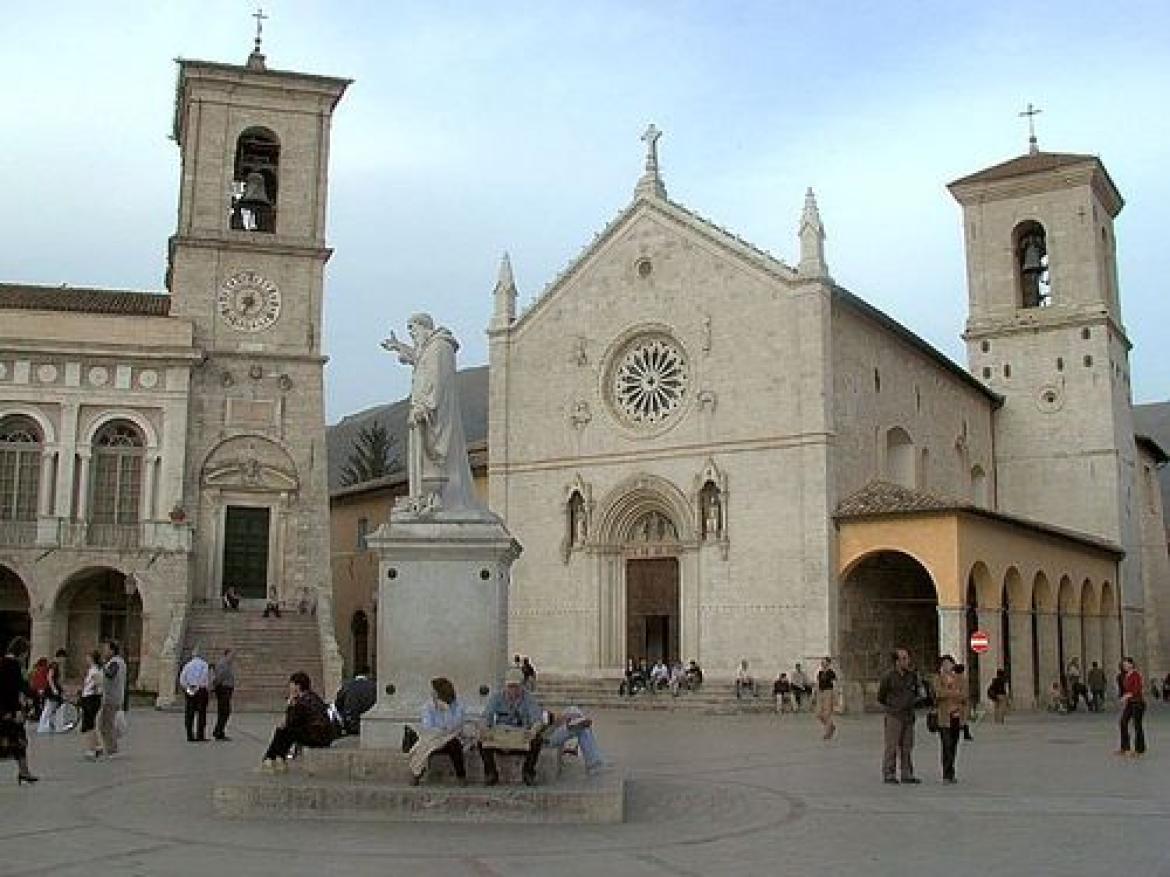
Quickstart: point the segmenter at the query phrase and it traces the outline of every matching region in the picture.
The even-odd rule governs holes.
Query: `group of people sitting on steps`
[[[652,693],[669,689],[672,695],[677,696],[683,690],[696,691],[701,687],[703,679],[703,671],[695,660],[691,659],[685,667],[679,659],[669,664],[661,657],[649,667],[643,659],[628,659],[623,681],[619,685],[619,694],[625,696],[633,696],[643,691],[648,691]]]
[[[465,749],[475,747],[482,758],[486,786],[499,783],[497,757],[510,754],[523,757],[522,780],[527,785],[535,784],[538,759],[545,746],[554,749],[559,755],[572,739],[590,775],[606,767],[592,729],[592,720],[573,706],[556,715],[542,709],[531,690],[525,684],[524,672],[514,667],[506,670],[503,689],[490,694],[481,722],[470,721],[451,681],[441,676],[431,681],[431,696],[423,710],[419,731],[407,728],[402,747],[409,755],[412,784],[420,783],[435,755],[449,757],[459,784],[466,784]],[[284,721],[275,729],[261,766],[264,771],[287,770],[287,760],[295,747],[327,748],[339,734],[329,706],[312,690],[308,675],[300,671],[289,678],[289,697]],[[338,699],[347,692],[344,685]]]

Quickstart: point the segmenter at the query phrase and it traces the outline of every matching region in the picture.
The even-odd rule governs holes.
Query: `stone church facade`
[[[1162,673],[1170,580],[1165,549],[1143,552],[1142,531],[1162,533],[1161,499],[1137,475],[1163,454],[1150,438],[1135,438],[1130,406],[1128,344],[1121,321],[1112,222],[1123,201],[1097,158],[1036,151],[951,184],[964,212],[970,294],[967,372],[904,327],[833,281],[826,262],[822,221],[810,190],[799,222],[800,255],[796,266],[761,251],[668,198],[653,140],[632,202],[522,314],[509,265],[501,271],[489,330],[489,475],[491,503],[526,549],[513,571],[511,651],[529,654],[548,672],[580,676],[615,675],[633,658],[698,659],[714,676],[729,676],[744,657],[765,676],[831,654],[856,693],[870,692],[890,647],[906,643],[925,667],[942,652],[967,656],[967,636],[977,628],[990,632],[992,651],[974,663],[974,677],[1008,667],[1019,704],[1037,699],[1072,658],[1114,667],[1123,649]]]
[[[181,159],[178,226],[169,243],[165,293],[0,285],[0,635],[31,633],[34,656],[68,647],[72,674],[84,670],[84,655],[103,636],[124,641],[136,686],[169,699],[192,612],[218,610],[223,590],[234,586],[248,605],[316,606],[320,639],[302,647],[322,659],[326,686],[335,683],[341,669],[330,618],[328,499],[326,480],[321,332],[324,267],[331,252],[324,242],[330,118],[349,80],[268,69],[258,45],[245,65],[179,60],[173,134]]]

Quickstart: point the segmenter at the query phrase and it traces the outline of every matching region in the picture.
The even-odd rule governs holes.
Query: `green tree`
[[[374,480],[390,474],[398,465],[398,458],[395,452],[396,440],[382,423],[375,421],[368,425],[360,428],[346,463],[341,470],[341,481],[343,486],[349,486]]]

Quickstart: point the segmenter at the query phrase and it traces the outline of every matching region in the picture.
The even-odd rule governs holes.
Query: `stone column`
[[[56,449],[46,447],[42,453],[38,500],[38,516],[47,517],[52,515],[55,498],[55,486],[53,477],[55,460],[57,453]]]
[[[1063,674],[1072,658],[1077,658],[1081,668],[1082,680],[1085,672],[1084,650],[1081,635],[1081,614],[1070,612],[1063,615],[1062,623],[1063,651],[1064,666],[1059,669]]]
[[[979,656],[979,702],[990,709],[992,704],[986,693],[987,688],[999,669],[1003,669],[1004,645],[1002,639],[1002,620],[1000,608],[979,607],[978,612],[979,629],[987,633],[989,642],[989,650]]]
[[[1084,653],[1082,659],[1082,672],[1086,675],[1094,660],[1101,666],[1105,666],[1103,662],[1102,638],[1102,619],[1098,614],[1082,616],[1083,643]]]
[[[966,607],[947,607],[939,606],[937,610],[939,630],[939,654],[950,654],[961,663],[965,663],[968,650],[967,638],[965,629]]]
[[[33,602],[36,598],[36,593],[30,593],[30,607],[29,612],[31,619],[30,642],[30,662],[41,656],[53,656],[57,649],[62,647],[65,643],[54,643],[54,636],[53,613],[51,608],[38,608]]]
[[[154,505],[154,488],[156,472],[156,462],[158,458],[156,454],[146,454],[143,461],[143,476],[141,488],[140,511],[139,517],[141,521],[149,521],[154,520],[158,517]]]
[[[77,500],[77,507],[74,511],[74,519],[80,521],[86,521],[90,518],[89,507],[89,495],[90,473],[91,453],[88,448],[79,450],[79,476]]]
[[[1035,670],[1033,663],[1032,636],[1032,622],[1033,616],[1030,611],[1011,609],[1008,623],[1011,639],[1011,674],[1010,678],[1012,703],[1015,709],[1032,709],[1036,705],[1033,686]]]
[[[1041,701],[1046,702],[1048,692],[1053,681],[1059,680],[1060,674],[1057,640],[1058,629],[1056,612],[1052,610],[1043,611],[1037,610],[1037,626],[1039,663],[1038,672],[1040,684]]]

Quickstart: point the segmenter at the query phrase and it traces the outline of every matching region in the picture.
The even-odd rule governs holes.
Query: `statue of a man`
[[[397,339],[393,330],[380,346],[398,356],[400,362],[413,367],[408,428],[408,470],[409,498],[405,507],[420,515],[445,510],[476,507],[463,430],[456,384],[456,353],[459,345],[450,331],[443,327],[436,328],[429,314],[419,313],[410,317],[407,325],[413,346]]]

